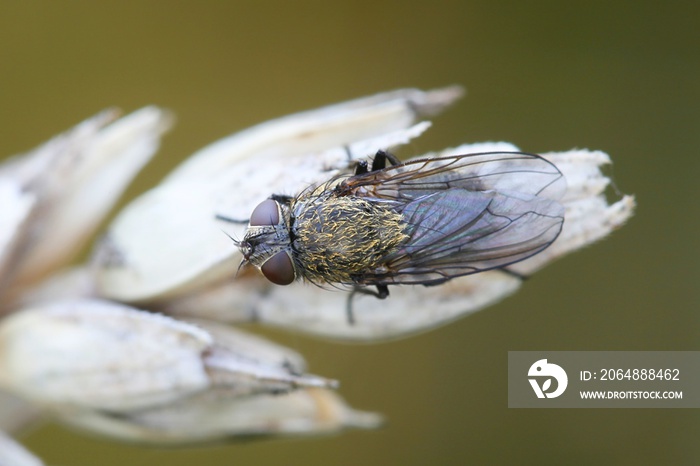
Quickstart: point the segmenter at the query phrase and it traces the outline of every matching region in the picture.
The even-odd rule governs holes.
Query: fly
[[[237,244],[243,255],[243,263],[249,262],[258,267],[269,281],[283,286],[302,279],[321,286],[325,284],[350,286],[356,292],[371,294],[383,300],[389,295],[388,285],[404,284],[434,286],[457,277],[494,269],[509,271],[506,267],[539,253],[553,243],[561,231],[564,220],[564,207],[558,202],[566,188],[564,177],[552,163],[538,155],[516,152],[493,152],[409,160],[401,164],[392,154],[378,150],[369,168],[367,161],[359,162],[354,174],[337,176],[325,183],[307,188],[296,197],[275,195],[259,204],[252,212],[244,238]],[[349,319],[352,323],[352,313],[348,306]]]

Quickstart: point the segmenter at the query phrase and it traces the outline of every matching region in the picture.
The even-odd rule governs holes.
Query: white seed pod
[[[337,381],[303,373],[306,369],[306,363],[301,355],[289,349],[273,343],[267,340],[224,325],[200,319],[189,321],[207,331],[214,341],[213,345],[206,353],[203,359],[209,378],[212,391],[231,397],[244,396],[259,393],[283,393],[302,387],[337,388]]]
[[[55,301],[73,300],[83,298],[90,298],[94,297],[94,285],[93,274],[89,266],[85,265],[73,267],[66,267],[54,273],[45,279],[24,289],[22,293],[13,304],[16,309],[22,308],[33,307],[39,304]]]
[[[99,247],[96,257],[97,285],[101,296],[128,302],[150,302],[181,295],[233,275],[240,260],[240,254],[221,230],[235,237],[243,234],[243,227],[216,221],[216,215],[246,221],[255,205],[274,193],[294,194],[311,184],[323,181],[352,167],[354,160],[372,155],[379,148],[387,148],[406,143],[423,132],[430,124],[414,124],[421,115],[438,111],[462,95],[457,87],[428,92],[409,90],[393,92],[286,117],[260,125],[215,143],[195,154],[160,185],[128,205],[110,226],[106,240]]]
[[[373,413],[357,411],[351,408],[335,393],[322,389],[304,389],[280,395],[258,395],[241,398],[232,398],[223,393],[208,393],[188,398],[167,406],[130,413],[117,417],[107,415],[103,412],[87,410],[72,413],[65,421],[73,426],[104,435],[134,442],[152,444],[183,444],[244,436],[315,435],[332,433],[348,428],[373,429],[382,423],[382,417]]]
[[[295,283],[284,288],[263,283],[248,275],[242,275],[229,282],[222,282],[186,296],[162,304],[162,311],[176,315],[196,315],[228,322],[251,321],[302,331],[326,338],[362,341],[388,339],[428,330],[495,303],[516,291],[522,282],[517,278],[498,271],[492,271],[454,279],[438,287],[408,286],[392,286],[390,298],[382,301],[367,295],[355,295],[352,299],[353,325],[349,324],[347,315],[348,293],[335,290],[327,291],[306,283]],[[627,195],[610,206],[602,193],[610,180],[600,172],[600,167],[609,162],[609,157],[601,152],[576,150],[544,155],[559,167],[567,181],[567,190],[562,201],[567,212],[562,232],[551,246],[533,257],[509,266],[510,270],[527,276],[565,254],[598,240],[623,224],[633,214],[634,198]],[[462,146],[427,155],[432,156],[499,151],[518,151],[517,147],[507,143],[485,143]]]
[[[27,222],[36,203],[36,196],[26,192],[18,181],[4,176],[0,176],[0,204],[2,208],[0,212],[0,293],[7,292],[14,278],[15,268],[21,259],[21,244],[23,240],[23,236],[27,229]],[[0,315],[7,311],[9,295],[0,304]]]
[[[66,263],[81,249],[131,180],[156,151],[163,133],[169,128],[171,119],[167,113],[155,107],[147,107],[115,121],[116,111],[105,111],[58,136],[31,152],[15,158],[0,166],[0,194],[4,200],[8,196],[6,179],[22,187],[23,198],[12,201],[12,210],[22,210],[24,220],[21,225],[15,221],[15,229],[4,230],[10,224],[9,211],[2,214],[3,235],[14,233],[14,240],[11,245],[12,257],[0,271],[5,284],[13,281],[13,293],[28,283],[34,282]],[[0,262],[6,255],[4,249],[0,243]]]
[[[124,410],[165,403],[208,387],[209,380],[202,362],[202,353],[214,343],[208,333],[193,326],[165,317],[141,312],[116,304],[91,300],[54,303],[32,309],[24,309],[0,321],[0,385],[14,393],[50,408],[71,405],[113,410]]]
[[[106,301],[80,300],[53,303],[20,311],[0,321],[0,387],[55,411],[70,412],[75,409],[93,409],[123,412],[165,405],[198,393],[214,390],[224,391],[230,397],[269,392],[277,393],[303,386],[333,387],[336,383],[319,377],[298,374],[304,367],[304,362],[298,354],[254,337],[220,327],[214,327],[219,340],[202,328],[164,316],[152,314]]]
[[[220,140],[200,150],[175,170],[163,182],[167,184],[196,179],[207,180],[229,167],[232,163],[250,158],[279,158],[283,160],[324,151],[337,146],[345,146],[405,129],[415,124],[418,118],[432,116],[439,113],[463,96],[464,92],[458,85],[427,91],[415,89],[403,89],[379,94],[290,115],[263,123]],[[376,146],[368,149],[376,151]],[[263,165],[264,169],[271,168]]]

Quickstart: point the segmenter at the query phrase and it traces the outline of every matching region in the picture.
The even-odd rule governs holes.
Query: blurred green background
[[[22,440],[50,464],[72,465],[309,464],[367,465],[478,464],[697,464],[700,460],[700,412],[692,409],[508,410],[506,366],[508,350],[700,350],[697,181],[700,174],[698,139],[700,127],[700,2],[476,1],[452,2],[213,2],[1,2],[0,12],[0,155],[23,152],[105,107],[116,105],[128,111],[150,103],[172,108],[179,120],[158,156],[129,189],[129,198],[147,189],[192,152],[215,139],[273,117],[399,87],[431,88],[456,83],[466,86],[469,95],[437,120],[432,130],[400,153],[405,157],[465,142],[505,139],[533,153],[582,147],[608,151],[615,161],[613,176],[621,192],[637,194],[639,209],[629,224],[606,240],[562,260],[534,276],[518,294],[489,309],[432,332],[396,342],[374,345],[341,345],[280,332],[264,332],[307,356],[313,372],[342,380],[341,394],[355,407],[385,413],[390,423],[378,432],[350,432],[331,437],[258,442],[176,450],[144,449],[89,437],[55,426],[41,427]]]

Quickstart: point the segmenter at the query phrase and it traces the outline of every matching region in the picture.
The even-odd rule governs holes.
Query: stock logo
[[[542,359],[535,362],[530,368],[528,372],[529,381],[534,391],[538,398],[555,398],[561,395],[566,389],[568,382],[568,378],[566,373],[563,368],[555,364],[548,363],[546,359]],[[556,382],[555,389],[552,390],[552,382],[553,378]]]

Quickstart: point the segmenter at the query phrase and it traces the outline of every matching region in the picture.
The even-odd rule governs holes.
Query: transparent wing
[[[554,201],[516,192],[472,192],[461,189],[449,189],[408,203],[402,211],[407,224],[408,240],[396,251],[386,256],[383,266],[358,277],[359,284],[438,284],[455,277],[506,266],[530,257],[548,247],[560,233],[564,219],[564,207]]]
[[[564,207],[557,202],[567,188],[564,177],[554,165],[537,155],[521,153],[499,152],[415,160],[381,170],[348,178],[339,185],[337,193],[354,195],[388,203],[404,217],[408,239],[398,250],[386,256],[382,266],[356,277],[358,284],[438,284],[455,277],[507,266],[536,254],[550,245],[560,233],[564,219]]]
[[[409,202],[427,195],[453,188],[459,188],[471,191],[507,190],[555,200],[561,199],[566,189],[566,183],[562,174],[552,163],[537,155],[517,152],[491,152],[426,159],[416,159],[381,170],[354,176],[347,179],[338,186],[338,193],[357,195],[371,198]]]

